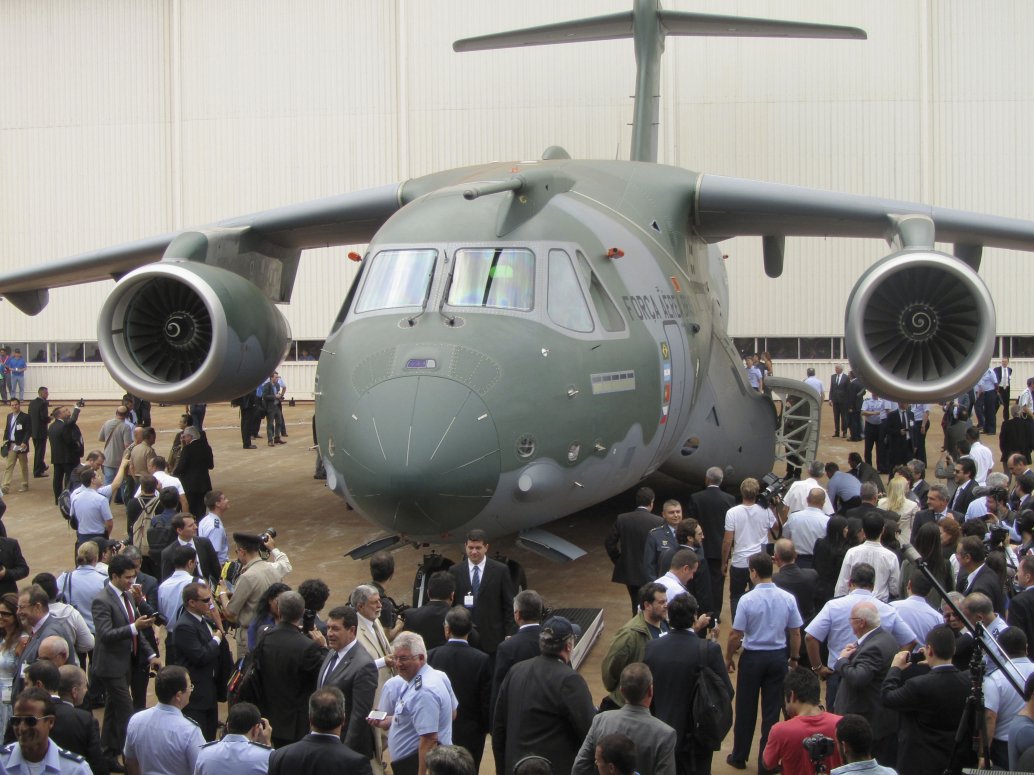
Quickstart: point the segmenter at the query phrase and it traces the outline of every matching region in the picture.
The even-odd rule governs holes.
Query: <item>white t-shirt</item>
[[[768,540],[768,532],[777,520],[771,511],[756,504],[747,506],[741,504],[732,508],[726,513],[724,530],[735,532],[733,549],[731,554],[730,565],[737,568],[747,568],[749,557],[764,550]]]

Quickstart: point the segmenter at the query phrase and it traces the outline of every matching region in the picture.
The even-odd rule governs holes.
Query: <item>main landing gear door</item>
[[[821,406],[819,394],[809,385],[796,380],[772,376],[765,379],[765,384],[770,390],[777,417],[775,460],[784,463],[787,467],[801,469],[816,458],[819,441]]]

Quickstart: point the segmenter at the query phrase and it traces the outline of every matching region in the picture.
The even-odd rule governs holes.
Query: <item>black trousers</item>
[[[731,756],[734,760],[745,761],[749,758],[750,748],[757,722],[758,700],[760,694],[762,723],[759,753],[764,750],[772,726],[778,721],[783,701],[783,682],[788,670],[787,663],[787,648],[769,651],[744,651],[739,662],[737,688],[735,698],[734,742]]]
[[[206,741],[210,742],[215,740],[216,732],[218,724],[218,707],[204,708],[205,709],[188,706],[182,710],[183,715],[197,722],[200,727]]]
[[[835,434],[840,434],[847,437],[850,431],[849,426],[849,412],[852,405],[850,401],[839,401],[832,404]]]
[[[47,437],[44,435],[39,437],[33,437],[33,474],[36,478],[41,476],[46,472],[45,456],[47,441]]]
[[[419,756],[416,752],[408,756],[398,759],[392,760],[390,765],[393,775],[417,775],[419,766]]]
[[[53,463],[51,471],[54,499],[56,505],[60,494],[64,489],[67,489],[70,481],[71,473],[75,466],[65,464]]]
[[[725,577],[722,573],[721,561],[720,557],[713,558],[707,557],[707,567],[710,579],[710,587],[712,591],[712,603],[715,615],[720,617],[722,610],[725,585]]]
[[[101,743],[104,750],[116,756],[121,754],[124,748],[128,723],[134,711],[130,690],[130,672],[127,668],[126,674],[116,677],[99,677],[105,689],[106,697],[101,734]]]
[[[749,573],[749,568],[739,568],[730,566],[729,570],[730,588],[730,602],[731,612],[730,623],[734,620],[739,599],[753,586],[750,582]]]

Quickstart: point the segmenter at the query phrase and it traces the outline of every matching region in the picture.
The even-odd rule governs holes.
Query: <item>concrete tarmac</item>
[[[277,546],[288,553],[295,569],[285,580],[295,588],[306,578],[321,577],[332,589],[326,610],[345,602],[355,585],[369,581],[368,564],[345,557],[343,552],[379,534],[380,530],[351,511],[319,481],[313,479],[315,459],[311,431],[312,403],[300,403],[295,407],[283,406],[289,434],[286,446],[267,447],[264,435],[255,442],[257,450],[242,449],[237,410],[227,405],[209,405],[205,426],[215,455],[213,486],[226,492],[232,504],[225,518],[227,530],[259,533],[271,526],[278,531]],[[581,670],[597,703],[605,695],[599,668],[614,632],[629,618],[630,608],[625,586],[610,583],[611,564],[602,545],[616,515],[633,507],[631,492],[542,527],[584,548],[588,555],[572,563],[560,566],[514,546],[514,536],[493,540],[489,555],[499,552],[523,563],[531,588],[541,592],[549,606],[598,607],[604,609],[605,629]],[[5,498],[8,508],[3,520],[9,535],[19,540],[32,575],[45,570],[58,574],[74,566],[74,535],[53,503],[51,479],[31,479],[29,492],[19,493],[20,479]],[[385,586],[395,601],[411,603],[413,577],[425,553],[435,550],[457,561],[462,557],[461,545],[421,547],[395,551],[396,576]],[[115,402],[89,402],[78,418],[89,451],[104,446],[97,440],[101,425],[114,414]],[[834,459],[846,470],[847,453],[862,450],[862,444],[831,438],[832,418],[828,405],[824,407],[819,459]],[[159,432],[155,450],[168,456],[181,406],[153,407],[152,420]],[[658,504],[671,497],[685,502],[693,488],[659,474],[646,482],[656,491]],[[933,484],[932,470],[941,446],[940,411],[936,410],[927,444],[931,470],[927,478]],[[714,757],[714,774],[737,772],[724,763],[733,743],[731,733]],[[123,507],[114,505],[114,538],[124,538],[125,523]],[[481,773],[494,773],[491,755],[486,751]],[[747,767],[757,770],[757,737]],[[723,624],[721,636],[723,650],[729,626]],[[996,449],[997,441],[989,437],[984,442]],[[52,409],[61,403],[51,399]]]

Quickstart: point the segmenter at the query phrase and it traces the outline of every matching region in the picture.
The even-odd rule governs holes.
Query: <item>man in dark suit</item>
[[[466,748],[475,760],[475,771],[479,770],[484,750],[485,737],[489,730],[492,676],[487,655],[469,645],[466,640],[471,631],[472,621],[469,611],[461,607],[454,607],[446,616],[445,627],[448,638],[447,643],[428,652],[427,664],[449,676],[459,706],[452,724],[452,743]]]
[[[258,704],[264,715],[270,721],[273,731],[273,746],[277,748],[298,741],[306,734],[307,725],[306,712],[308,698],[315,688],[326,650],[326,641],[317,629],[303,635],[301,628],[304,611],[304,601],[297,592],[284,592],[277,599],[279,613],[278,624],[260,639],[254,650],[254,658],[262,678],[262,701]]]
[[[709,578],[709,588],[712,594],[712,606],[716,615],[720,615],[722,607],[722,591],[725,587],[725,577],[722,573],[721,553],[725,527],[725,516],[728,510],[736,504],[736,498],[720,489],[725,475],[720,467],[711,467],[705,473],[705,489],[693,494],[689,501],[689,515],[697,520],[703,532],[703,556],[706,560],[706,567]]]
[[[219,667],[220,646],[225,637],[221,629],[213,629],[207,618],[213,608],[213,598],[211,588],[202,583],[191,583],[184,587],[182,593],[183,611],[176,622],[173,634],[174,642],[174,663],[186,667],[193,686],[188,703],[183,709],[183,714],[197,722],[207,742],[214,740],[218,721],[218,695],[216,687],[216,673]]]
[[[76,665],[66,664],[58,668],[59,680],[57,691],[51,693],[59,695],[55,700],[55,724],[50,737],[60,747],[84,757],[95,775],[105,775],[108,771],[108,764],[102,752],[98,722],[92,713],[79,707],[85,699],[87,690],[87,676],[85,671]]]
[[[835,364],[835,373],[831,376],[830,385],[828,393],[829,403],[833,410],[834,424],[834,437],[849,437],[849,421],[848,417],[854,400],[854,392],[851,387],[849,377],[844,374],[842,365]]]
[[[190,511],[198,521],[203,518],[207,512],[204,501],[204,496],[213,489],[209,472],[214,468],[213,453],[206,434],[195,426],[188,426],[181,431],[182,447],[173,475],[179,479],[184,489]]]
[[[954,477],[957,487],[951,503],[952,510],[965,514],[970,504],[976,497],[975,493],[977,486],[975,479],[977,472],[975,461],[968,457],[962,457],[954,463]]]
[[[1024,590],[1011,599],[1008,610],[1007,619],[1010,627],[1015,627],[1023,631],[1027,637],[1027,652],[1028,658],[1034,656],[1034,555],[1028,554],[1021,559],[1016,574],[1016,581]]]
[[[654,715],[676,730],[676,770],[679,775],[689,775],[696,772],[709,772],[713,751],[697,743],[694,737],[694,720],[691,715],[692,703],[687,699],[692,697],[696,687],[701,665],[706,665],[722,679],[731,699],[733,690],[719,645],[697,636],[692,628],[697,616],[696,602],[688,595],[678,595],[668,605],[669,632],[665,637],[653,639],[647,643],[643,660],[655,676],[653,706]]]
[[[1002,358],[1000,366],[995,367],[992,369],[997,380],[997,392],[1002,404],[1003,410],[1003,421],[1008,420],[1010,407],[1012,375],[1013,370],[1009,365],[1009,358]]]
[[[514,635],[506,639],[497,649],[493,673],[490,712],[494,712],[498,691],[509,670],[516,664],[540,655],[539,638],[543,608],[543,602],[541,596],[533,590],[523,590],[514,597],[514,619],[518,629]]]
[[[920,527],[928,523],[937,523],[946,516],[953,516],[961,525],[964,520],[964,516],[958,512],[948,509],[948,492],[946,486],[939,484],[929,485],[927,493],[927,501],[928,507],[917,512],[914,518],[909,542],[913,543]]]
[[[77,423],[80,410],[78,406],[73,410],[66,406],[58,406],[53,413],[53,421],[47,431],[51,449],[51,461],[53,468],[53,489],[55,505],[61,492],[69,487],[71,474],[74,468],[79,465],[84,453],[83,437]]]
[[[995,613],[1000,614],[1005,611],[1005,598],[1001,580],[996,572],[985,564],[986,548],[982,540],[976,536],[966,536],[960,541],[957,552],[960,568],[956,589],[968,596],[974,593],[982,593],[990,600]]]
[[[18,595],[17,617],[23,630],[31,635],[29,640],[15,662],[12,695],[16,697],[23,687],[22,670],[24,666],[29,665],[37,660],[41,644],[48,637],[54,635],[62,637],[66,642],[69,654],[75,654],[75,638],[66,620],[60,620],[49,614],[49,597],[42,586],[34,584],[21,590]]]
[[[45,460],[45,456],[48,433],[48,426],[51,421],[48,398],[49,394],[47,387],[40,387],[36,398],[32,399],[29,404],[29,413],[34,456],[33,465],[33,477],[40,478],[47,476]]]
[[[930,485],[925,479],[926,463],[918,457],[909,461],[907,468],[910,475],[911,491],[922,509],[928,508],[928,496]],[[921,422],[920,418],[916,418],[917,428],[919,428]],[[917,455],[918,453],[918,442],[917,444]]]
[[[967,674],[959,671],[952,663],[955,650],[955,635],[949,627],[940,624],[928,633],[923,651],[929,671],[906,679],[905,672],[908,667],[909,651],[901,651],[895,655],[881,688],[882,706],[898,713],[900,720],[896,766],[898,772],[919,775],[938,775],[946,769],[953,749],[956,731],[970,692],[970,682]]]
[[[456,602],[471,610],[473,619],[481,638],[481,650],[493,656],[506,635],[513,632],[512,602],[516,591],[507,566],[486,556],[489,547],[486,533],[482,530],[472,530],[466,536],[465,559],[449,569],[456,582]]]
[[[329,650],[319,672],[317,682],[318,688],[335,687],[341,691],[345,698],[342,740],[346,746],[368,759],[373,758],[375,749],[373,728],[367,723],[367,717],[373,706],[378,683],[378,672],[372,657],[356,640],[358,621],[356,610],[348,605],[333,608],[328,614],[326,635]]]
[[[5,495],[10,491],[15,467],[20,467],[23,482],[20,491],[25,491],[29,489],[27,460],[31,430],[31,423],[29,415],[21,411],[20,400],[14,399],[10,403],[11,411],[6,418],[3,442],[7,449],[6,464],[0,488]]]
[[[885,488],[881,478],[878,472],[871,464],[865,463],[861,455],[855,451],[848,454],[848,460],[849,472],[856,477],[864,484],[868,482],[873,484],[881,494],[885,493]]]
[[[453,575],[447,571],[437,571],[429,578],[427,588],[429,598],[427,603],[416,608],[410,608],[404,612],[404,630],[415,632],[423,638],[426,648],[432,649],[445,643],[444,627],[445,617],[454,602],[456,581]]]
[[[620,514],[604,542],[605,549],[613,564],[612,581],[626,585],[631,600],[634,615],[638,605],[638,590],[644,584],[654,579],[647,577],[642,565],[642,558],[647,536],[651,530],[664,524],[663,520],[652,513],[655,495],[650,487],[642,487],[637,490],[635,497],[636,507],[634,511]]]
[[[193,546],[197,556],[195,575],[199,578],[208,582],[213,588],[217,585],[221,575],[221,568],[216,550],[208,539],[197,535],[197,520],[190,514],[180,513],[173,517],[170,524],[178,537],[161,551],[161,578],[164,582],[174,571],[173,554],[179,546]]]
[[[308,722],[310,733],[297,742],[281,747],[272,754],[269,761],[269,775],[325,775],[329,773],[347,773],[351,775],[372,775],[372,769],[368,760],[342,743],[340,737],[345,718],[345,700],[340,690],[331,686],[316,690],[308,699]]]
[[[103,684],[106,694],[101,740],[109,761],[114,761],[124,748],[128,722],[133,710],[130,686],[134,668],[147,663],[159,668],[160,661],[145,637],[139,637],[142,630],[153,627],[154,616],[141,616],[137,605],[135,585],[137,574],[134,562],[117,554],[108,565],[109,582],[91,603],[91,610],[96,637],[91,667],[94,678]]]
[[[909,461],[915,457],[915,419],[908,403],[901,403],[896,411],[888,411],[885,423],[888,442],[888,451],[889,463],[892,470],[898,466],[906,465]]]
[[[772,578],[776,586],[792,594],[795,599],[805,627],[809,624],[814,617],[819,607],[819,594],[818,573],[813,569],[799,567],[796,562],[797,553],[792,540],[783,538],[776,541],[774,549],[774,563],[778,570]],[[802,665],[806,667],[810,666],[803,638],[799,655]]]
[[[22,554],[19,543],[16,539],[5,537],[0,537],[0,594],[18,593],[17,582],[27,577],[29,568]]]
[[[873,753],[878,761],[885,766],[891,767],[895,764],[896,750],[897,714],[884,708],[880,696],[882,685],[899,647],[895,638],[881,627],[879,612],[872,602],[862,602],[851,609],[850,626],[861,644],[850,644],[842,650],[835,668],[841,679],[835,701],[835,711],[839,716],[851,713],[862,715],[871,722],[873,734]]]

